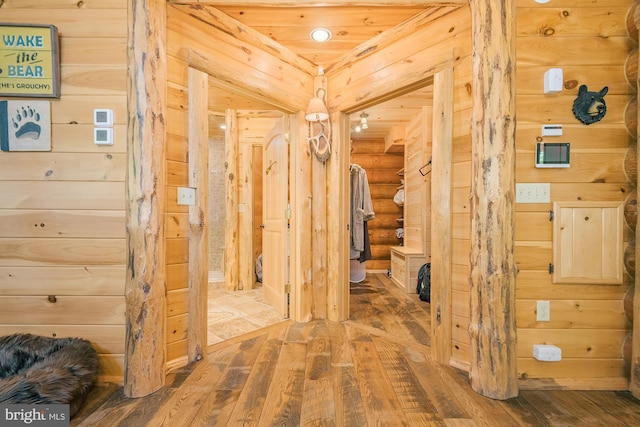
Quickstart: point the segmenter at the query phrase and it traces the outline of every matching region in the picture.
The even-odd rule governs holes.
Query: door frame
[[[451,173],[453,122],[453,106],[451,102],[454,86],[453,71],[454,65],[452,60],[449,65],[441,68],[428,77],[406,82],[405,86],[395,88],[391,91],[371,98],[358,99],[358,104],[349,106],[340,112],[340,132],[342,144],[338,144],[339,160],[338,165],[340,178],[328,177],[339,182],[341,194],[331,194],[332,182],[328,183],[329,203],[342,203],[336,206],[349,206],[349,196],[350,191],[348,175],[350,152],[349,144],[343,143],[349,140],[349,115],[354,112],[403,95],[430,84],[434,86],[432,124],[433,157],[432,175],[438,174],[437,184],[432,183],[431,199],[445,202],[432,204],[431,216],[432,287],[431,308],[431,319],[433,342],[438,344],[432,346],[433,355],[440,363],[449,364],[451,353],[451,287],[444,284],[450,284],[452,279],[451,262],[452,245],[451,238]],[[329,320],[344,320],[348,318],[350,285],[348,280],[349,254],[348,231],[342,243],[333,244],[339,249],[332,252],[330,244],[328,258],[334,252],[340,253],[343,275],[337,278],[336,303],[344,305],[338,311],[342,318]],[[337,230],[348,230],[349,222],[349,209],[340,209]],[[334,225],[328,224],[330,230]],[[432,258],[437,252],[436,259]]]
[[[208,176],[206,164],[208,157],[208,96],[198,97],[197,92],[208,93],[209,79],[214,79],[216,85],[262,103],[269,102],[264,97],[247,89],[238,89],[227,81],[217,78],[210,62],[188,61],[189,73],[199,77],[189,81],[189,172],[190,186],[192,177],[204,176],[204,182],[202,179],[195,181],[202,189],[197,191],[196,200],[205,200],[208,189]],[[206,355],[207,339],[207,303],[208,281],[207,242],[194,247],[193,255],[190,247],[188,274],[189,292],[188,301],[189,307],[195,315],[190,315],[187,330],[188,361],[199,361]],[[285,129],[285,140],[292,146],[298,146],[299,133],[297,120],[303,120],[302,115],[294,106],[286,106],[282,103],[276,105],[272,102],[273,109],[283,112],[284,123],[289,123],[288,129]],[[191,243],[192,234],[202,222],[207,223],[209,205],[197,202],[197,206],[190,206],[190,224],[189,239]],[[229,136],[229,132],[236,127],[237,117],[229,117],[232,110],[226,110],[227,131],[225,133],[225,144],[235,144],[231,154],[239,152],[237,136]],[[288,266],[288,276],[292,278],[296,267],[294,254],[299,252],[297,247],[303,239],[294,239],[293,232],[289,244],[292,257]],[[239,224],[236,219],[233,226],[225,229],[225,242],[230,242],[232,236],[239,236],[238,231]],[[293,153],[300,150],[292,150],[290,157],[289,179],[290,184],[294,178],[293,173],[294,165],[300,162]],[[297,286],[290,286],[290,305],[299,300]],[[238,202],[236,197],[231,204],[227,203],[227,212],[237,212]],[[191,163],[192,158],[205,160],[204,174],[198,174],[196,168],[202,168],[202,161]],[[229,165],[234,164],[233,174],[237,177],[237,162],[231,162],[227,159]],[[295,192],[290,188],[290,202],[293,207]],[[192,93],[196,94],[193,98],[200,98],[199,102],[191,103]],[[206,127],[205,143],[202,142],[204,132],[200,126]],[[189,55],[190,58],[202,58],[202,55]],[[227,276],[227,267],[225,264],[225,281],[229,280]],[[237,189],[237,178],[233,185]],[[194,212],[192,225],[192,207]],[[232,277],[238,278],[238,273]],[[205,234],[205,240],[209,239]]]

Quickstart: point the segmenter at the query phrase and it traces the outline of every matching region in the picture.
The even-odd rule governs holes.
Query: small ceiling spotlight
[[[220,129],[225,130],[226,128],[226,124],[220,124],[219,127]]]
[[[325,42],[329,41],[332,37],[332,35],[331,31],[325,28],[314,28],[310,33],[310,37],[313,41],[320,42]]]
[[[356,125],[354,129],[356,133],[362,132],[361,131],[362,129],[360,125]]]
[[[368,129],[368,125],[367,120],[368,114],[367,114],[363,111],[364,112],[360,115],[361,119],[360,122],[361,128],[365,130]]]

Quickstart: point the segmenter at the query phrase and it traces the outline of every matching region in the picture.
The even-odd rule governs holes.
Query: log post
[[[124,394],[129,397],[142,397],[154,392],[165,383],[165,257],[164,234],[165,181],[166,71],[165,36],[166,22],[166,2],[162,0],[131,0],[128,4],[128,26],[129,30],[127,47],[128,63],[127,85],[128,101],[128,121],[127,132],[128,172],[126,189],[127,211],[127,274],[125,288],[126,324]]]
[[[640,398],[640,293],[634,290],[633,311],[633,323],[631,347],[630,374],[629,389],[634,397]],[[635,29],[630,32],[630,38],[634,34],[637,41],[640,27],[640,8],[637,7],[640,1],[636,0],[630,9],[629,16],[633,16],[633,21],[635,25]],[[635,234],[636,247],[640,247],[637,243],[640,236],[640,222],[636,221]],[[640,144],[637,144],[637,138],[638,132],[636,129],[636,158],[640,158]],[[634,285],[636,287],[640,286],[640,275],[635,274]],[[635,81],[636,92],[640,87],[640,80],[637,79],[640,68],[636,75],[636,83]],[[635,256],[636,264],[640,263],[640,251],[636,251]],[[640,184],[637,174],[636,175],[636,189]],[[640,123],[640,119],[636,119],[636,127]],[[640,111],[636,107],[636,114]]]
[[[472,179],[471,186],[471,259],[470,320],[469,331],[471,336],[470,377],[472,388],[482,395],[497,399],[506,399],[518,395],[517,382],[515,304],[515,279],[516,269],[514,256],[515,178],[515,0],[475,0],[471,2],[474,53],[473,58]]]

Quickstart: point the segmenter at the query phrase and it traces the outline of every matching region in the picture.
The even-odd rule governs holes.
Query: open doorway
[[[429,260],[431,235],[430,222],[430,196],[431,178],[429,165],[433,140],[432,126],[433,84],[429,84],[409,93],[355,112],[350,115],[351,145],[350,155],[351,161],[350,172],[352,177],[360,170],[364,170],[375,217],[366,223],[366,229],[369,255],[365,261],[350,259],[350,279],[353,284],[364,280],[365,273],[386,273],[393,283],[408,292],[412,291],[407,284],[412,283],[414,292],[416,271],[404,271],[405,265],[399,265],[397,254],[411,253],[420,264]],[[354,236],[357,223],[352,228]]]
[[[248,99],[244,100],[212,83],[209,92],[209,201],[208,205],[209,235],[209,251],[207,259],[209,269],[207,331],[208,346],[279,322],[285,319],[265,298],[262,279],[265,267],[269,273],[272,266],[262,266],[264,194],[263,185],[266,172],[263,160],[264,142],[269,131],[282,116],[283,112],[266,109],[271,107]],[[230,183],[227,178],[230,169],[237,179]],[[229,231],[229,222],[235,223],[232,228],[237,231]],[[225,129],[231,122],[233,129]],[[279,163],[287,166],[286,159]],[[231,148],[226,144],[235,144]],[[231,193],[234,200],[229,200]],[[224,108],[232,106],[240,108]],[[234,271],[224,271],[230,268]]]

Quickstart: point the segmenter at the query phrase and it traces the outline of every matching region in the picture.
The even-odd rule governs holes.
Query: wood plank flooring
[[[470,389],[466,372],[434,363],[430,357],[429,336],[429,305],[395,287],[384,274],[368,274],[365,281],[351,286],[351,317],[345,322],[314,321],[307,323],[284,322],[210,346],[206,359],[170,373],[165,387],[150,396],[137,399],[126,399],[118,387],[97,387],[72,422],[72,426],[404,426],[625,426],[640,425],[640,403],[627,392],[521,391],[518,397],[503,402],[485,398]]]

